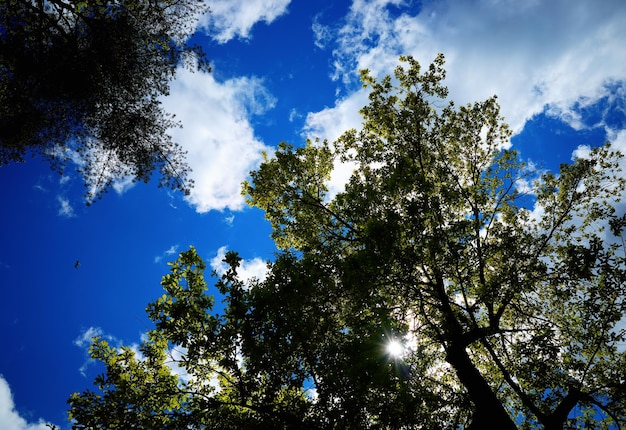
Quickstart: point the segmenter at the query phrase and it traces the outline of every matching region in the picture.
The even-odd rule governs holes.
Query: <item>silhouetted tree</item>
[[[187,43],[188,37],[193,33],[195,16],[208,10],[200,0],[170,0],[160,1],[138,0],[0,0],[0,165],[23,160],[28,153],[42,155],[51,161],[54,168],[62,170],[70,159],[78,163],[86,184],[88,200],[101,195],[115,180],[130,176],[147,182],[156,168],[162,173],[161,184],[184,190],[190,185],[187,181],[188,168],[181,147],[172,141],[166,130],[177,125],[172,116],[162,110],[159,99],[169,91],[169,84],[181,64],[209,72],[208,62],[200,49]]]

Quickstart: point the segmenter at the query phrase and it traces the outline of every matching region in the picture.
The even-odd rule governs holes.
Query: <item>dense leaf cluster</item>
[[[255,172],[244,190],[251,204],[264,210],[273,227],[273,238],[281,249],[264,279],[243,283],[237,275],[240,258],[233,252],[224,258],[230,269],[215,284],[224,301],[224,312],[214,313],[203,274],[205,266],[193,248],[182,253],[162,282],[167,293],[147,308],[155,327],[138,355],[110,348],[101,340],[93,344],[92,355],[106,364],[106,372],[98,381],[98,391],[75,394],[70,400],[74,428],[150,428],[159,418],[159,428],[282,429],[426,429],[605,428],[626,426],[626,363],[624,319],[626,312],[626,256],[623,244],[624,217],[613,209],[625,186],[617,165],[621,155],[604,146],[561,168],[559,174],[531,172],[507,146],[510,133],[499,114],[496,98],[460,107],[445,102],[443,60],[441,56],[424,72],[413,58],[402,58],[408,66],[377,82],[364,71],[363,82],[371,88],[369,105],[362,109],[363,129],[347,131],[335,144],[312,142],[298,149],[285,144]],[[338,160],[356,166],[344,192],[328,197],[327,181]],[[385,346],[399,340],[405,344],[403,355],[391,356]],[[533,193],[534,210],[523,207],[529,193]],[[179,370],[177,383],[166,370],[167,366]]]
[[[131,177],[146,182],[156,168],[161,172],[163,185],[185,190],[189,185],[186,179],[187,167],[183,151],[168,135],[168,129],[177,125],[172,116],[163,111],[159,99],[169,91],[169,84],[179,64],[196,64],[200,69],[209,71],[208,63],[198,47],[188,46],[186,41],[193,30],[193,18],[207,9],[200,0],[167,0],[163,1],[129,0],[119,1],[97,0],[1,0],[0,5],[0,165],[23,160],[29,152],[49,158],[55,168],[62,169],[70,158],[79,163],[87,188],[87,197],[91,199],[106,190],[116,180]]]

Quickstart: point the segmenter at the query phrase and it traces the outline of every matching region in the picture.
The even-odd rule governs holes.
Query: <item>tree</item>
[[[439,55],[424,73],[412,57],[401,58],[408,66],[377,82],[364,70],[363,83],[371,88],[369,105],[363,108],[363,129],[347,131],[336,143],[310,142],[300,149],[282,143],[273,158],[268,157],[243,188],[250,204],[264,210],[280,250],[265,279],[242,283],[236,274],[240,259],[232,252],[224,258],[230,268],[216,284],[225,306],[222,313],[213,313],[200,259],[193,249],[182,254],[163,281],[166,294],[147,308],[155,328],[142,348],[143,360],[127,350],[110,349],[102,340],[95,343],[91,354],[105,363],[108,371],[99,380],[100,394],[88,391],[70,398],[75,428],[117,428],[110,417],[119,414],[139,428],[148,428],[147,420],[166,416],[173,423],[199,428],[440,429],[621,427],[626,424],[626,363],[624,317],[626,313],[626,255],[623,242],[626,215],[615,214],[615,203],[626,187],[617,165],[622,156],[607,145],[592,150],[589,156],[561,166],[559,174],[547,173],[536,177],[531,192],[525,191],[534,174],[508,146],[509,130],[500,117],[496,98],[460,107],[445,102],[443,57]],[[344,192],[328,197],[327,181],[337,160],[353,162],[356,167]],[[154,388],[127,382],[155,380],[160,371],[171,378]],[[172,376],[165,363],[167,356],[187,372],[184,378]],[[390,355],[387,345],[403,343],[400,354]]]
[[[207,9],[200,0],[168,0],[155,2],[143,0],[110,1],[106,0],[67,1],[63,0],[0,0],[0,165],[22,161],[27,154],[41,155],[51,161],[53,167],[61,172],[71,158],[78,162],[86,187],[89,201],[108,189],[115,180],[131,176],[137,180],[148,181],[156,168],[161,172],[161,185],[186,190],[191,185],[186,178],[188,170],[183,151],[168,135],[168,129],[177,125],[172,116],[162,109],[159,98],[168,93],[170,82],[180,64],[195,65],[201,70],[209,71],[208,62],[199,47],[188,45],[187,40],[193,30],[193,17]]]

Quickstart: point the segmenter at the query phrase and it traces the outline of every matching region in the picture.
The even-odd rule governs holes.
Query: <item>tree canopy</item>
[[[201,0],[171,0],[157,1],[135,0],[114,1],[104,0],[0,0],[0,165],[24,160],[26,154],[37,154],[50,160],[55,169],[62,170],[70,159],[78,163],[87,188],[87,196],[89,200],[107,190],[114,181],[131,176],[137,180],[148,181],[155,169],[160,171],[162,185],[185,190],[191,185],[187,179],[188,168],[181,147],[170,139],[168,129],[177,125],[172,116],[164,111],[160,104],[160,97],[167,94],[177,67],[182,64],[208,71],[208,62],[199,47],[186,44],[193,30],[193,17],[207,10]]]
[[[622,156],[606,144],[560,168],[558,174],[531,171],[509,147],[510,132],[501,117],[495,97],[459,108],[446,100],[442,55],[425,70],[411,57],[404,57],[394,76],[377,80],[364,70],[361,80],[370,90],[370,103],[362,109],[363,129],[348,131],[334,143],[309,142],[301,148],[282,143],[274,156],[267,158],[243,188],[250,204],[264,210],[279,250],[264,279],[244,282],[236,275],[241,259],[232,251],[224,259],[230,268],[215,283],[225,309],[217,312],[207,286],[204,263],[193,248],[182,253],[162,282],[166,293],[146,308],[155,326],[138,351],[95,339],[90,355],[105,364],[105,372],[96,379],[97,390],[74,394],[69,400],[74,428],[365,429],[620,428],[626,425],[626,329],[626,257],[623,238],[626,216],[614,210],[625,184],[617,165]],[[355,168],[344,191],[329,197],[327,183],[338,162],[352,162]]]

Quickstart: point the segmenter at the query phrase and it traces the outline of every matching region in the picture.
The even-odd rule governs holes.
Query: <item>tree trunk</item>
[[[579,401],[587,396],[575,387],[571,387],[568,393],[561,401],[554,411],[550,414],[540,418],[541,423],[543,424],[545,430],[559,430],[563,428],[569,414]]]
[[[451,346],[447,349],[446,361],[453,366],[460,381],[468,391],[471,400],[475,408],[469,430],[495,429],[504,430],[517,430],[517,427],[499,400],[478,370],[472,362],[462,342],[453,342]]]

